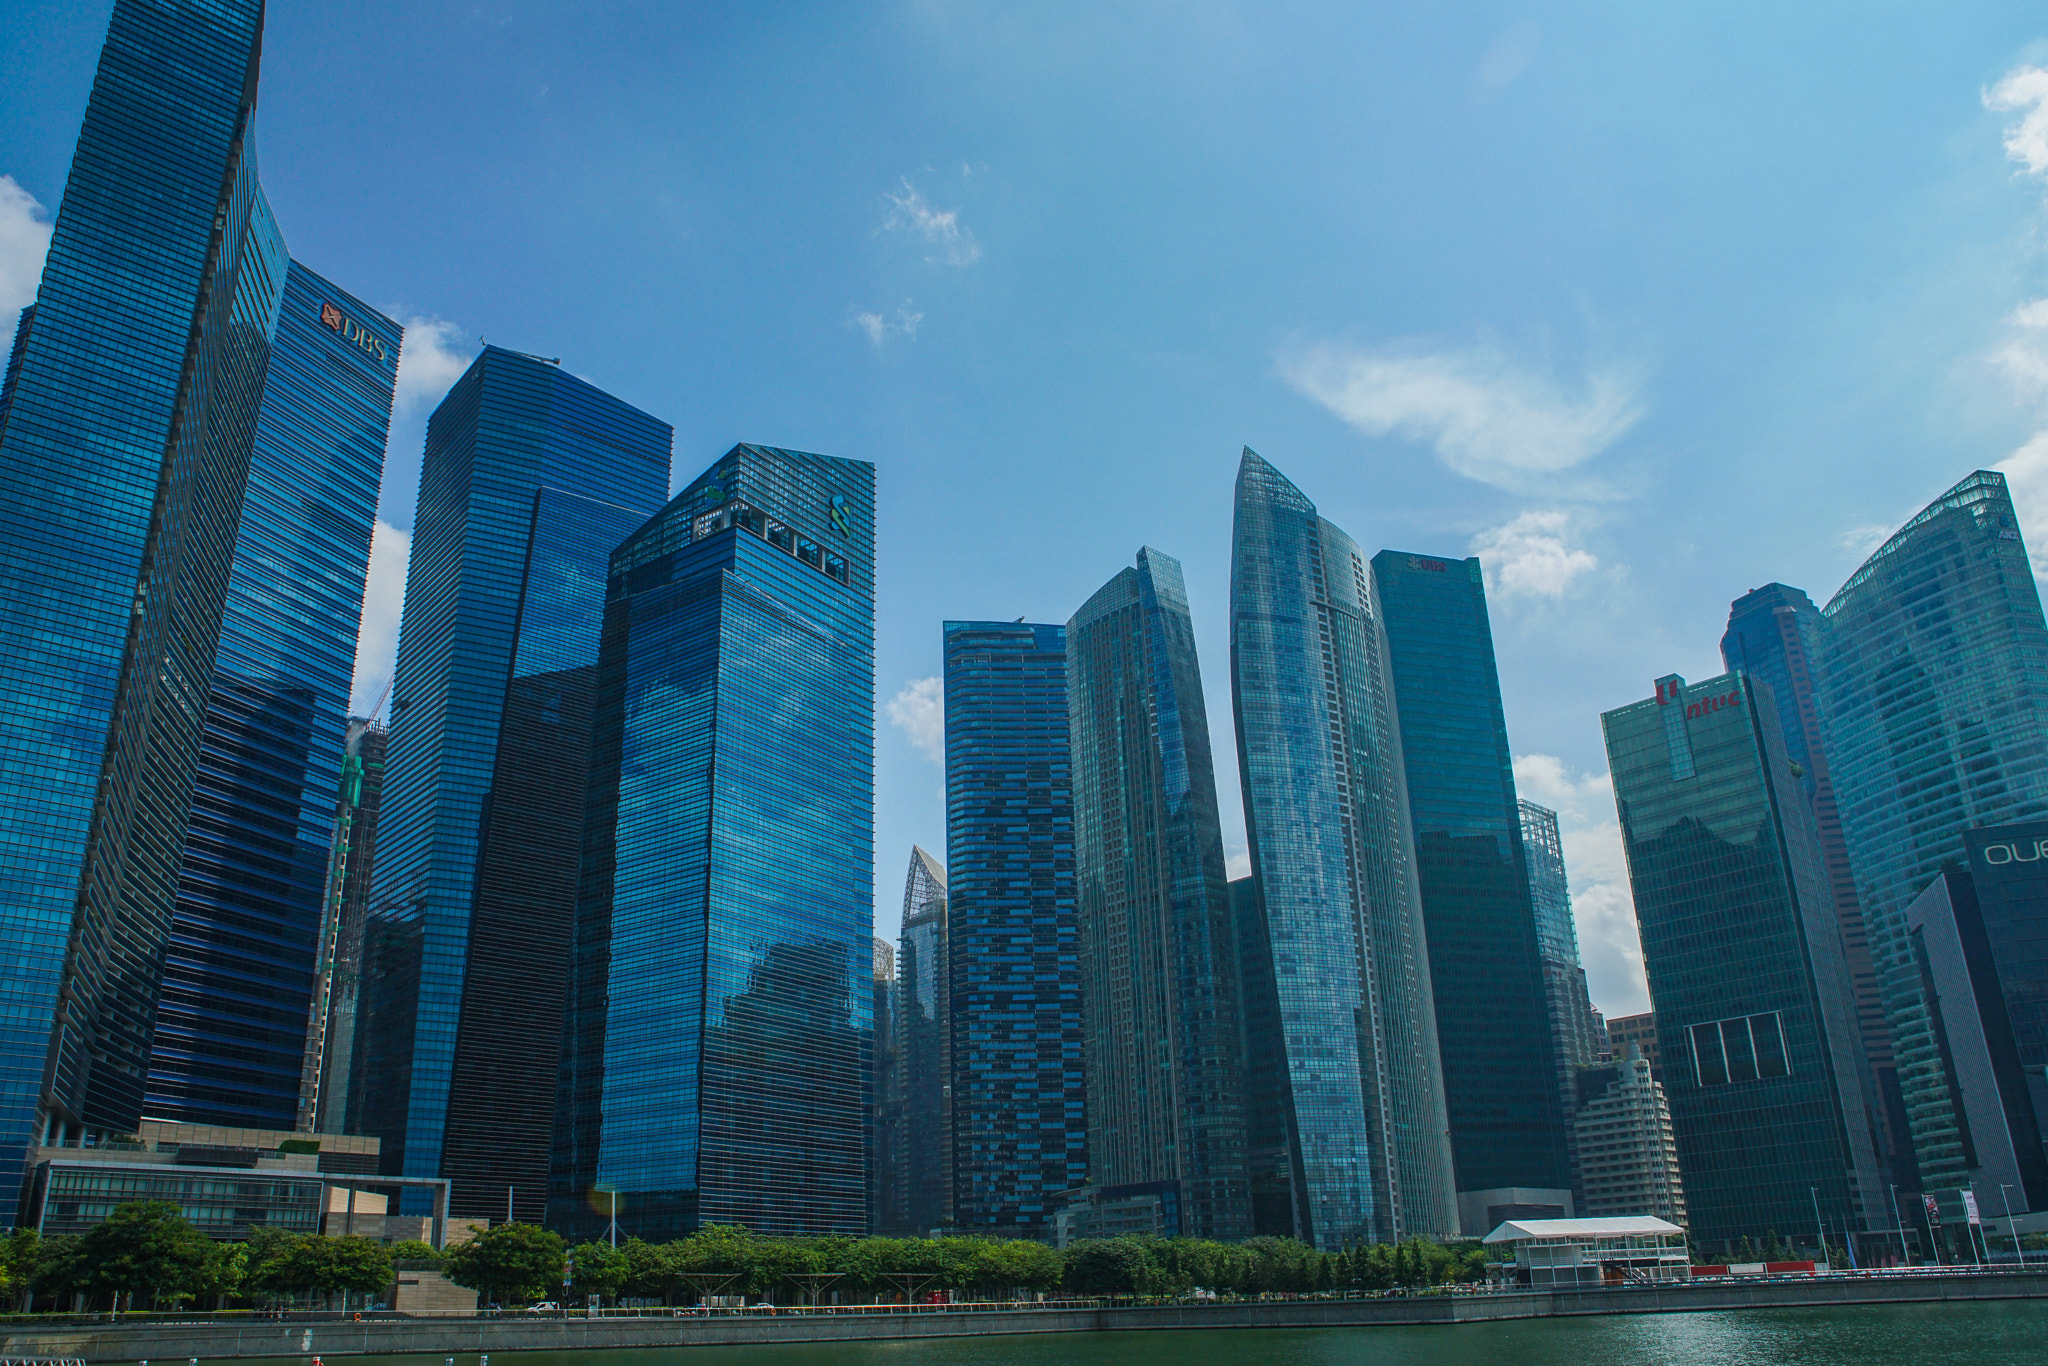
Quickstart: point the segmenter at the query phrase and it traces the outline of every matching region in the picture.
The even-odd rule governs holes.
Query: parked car
[[[554,1313],[559,1312],[560,1308],[559,1304],[550,1301],[531,1304],[527,1307],[527,1312],[535,1314],[544,1313]]]

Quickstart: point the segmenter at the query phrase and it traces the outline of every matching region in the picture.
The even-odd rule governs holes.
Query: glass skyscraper
[[[1781,736],[1777,707],[1768,687],[1737,672],[1690,686],[1674,674],[1658,680],[1655,698],[1605,713],[1602,719],[1653,1008],[1692,1233],[1703,1246],[1721,1252],[1740,1239],[1825,1225],[1853,1232],[1882,1221],[1887,1196],[1878,1174],[1860,1071],[1864,1067],[1849,978],[1815,822]]]
[[[900,1171],[893,1188],[901,1203],[877,1213],[878,1230],[924,1234],[951,1221],[952,1172],[950,1054],[946,877],[928,852],[914,845],[907,874],[897,957],[897,1050],[901,1138],[895,1155]]]
[[[897,1043],[898,995],[894,946],[884,938],[873,938],[870,1014],[871,1024],[869,1051],[871,1060],[870,1129],[868,1171],[870,1205],[868,1221],[869,1232],[880,1232],[886,1211],[896,1211],[898,1224],[903,1201],[900,1186],[904,1173],[901,1151],[903,1136],[900,1069],[901,1059]]]
[[[1868,1098],[1880,1150],[1896,1182],[1917,1186],[1892,1054],[1891,1036],[1875,974],[1862,906],[1858,897],[1831,775],[1819,704],[1818,643],[1822,628],[1821,615],[1803,590],[1772,582],[1733,602],[1721,643],[1722,658],[1729,671],[1741,670],[1769,685],[1775,699],[1789,759],[1802,768],[1801,789],[1813,812],[1856,999],[1860,1035],[1875,1093]]]
[[[443,399],[428,424],[391,711],[367,954],[365,1061],[374,1061],[375,1089],[355,1091],[352,1128],[381,1137],[386,1168],[406,1175],[451,1177],[454,1215],[502,1217],[510,1188],[515,1215],[538,1223],[545,1208],[557,1075],[553,1066],[568,971],[592,700],[610,553],[664,501],[672,444],[671,427],[538,358],[488,346]]]
[[[743,444],[711,466],[614,553],[607,588],[570,1005],[548,1222],[563,1231],[596,1233],[616,1191],[621,1230],[658,1241],[710,1224],[741,1224],[759,1233],[860,1235],[868,1230],[867,1150],[873,952],[874,470],[864,462]]]
[[[144,1108],[146,1118],[278,1130],[296,1123],[357,636],[402,329],[299,263],[291,262],[270,353],[204,725],[172,929],[164,964]]]
[[[1247,1051],[1284,1056],[1283,1091],[1267,1101],[1281,1123],[1283,1174],[1253,1172],[1254,1187],[1285,1179],[1292,1193],[1292,1230],[1321,1248],[1457,1232],[1458,1219],[1425,929],[1407,816],[1407,790],[1382,611],[1369,565],[1357,546],[1273,467],[1247,448],[1237,480],[1231,590],[1234,711],[1261,943],[1243,969],[1249,982],[1271,982],[1272,1008],[1253,1008],[1250,1017],[1285,1032],[1278,1041],[1253,1040]]]
[[[1090,1178],[1095,1187],[1178,1182],[1179,1230],[1197,1238],[1238,1239],[1251,1234],[1239,980],[1206,710],[1180,562],[1144,547],[1134,567],[1121,570],[1067,624],[1067,676],[1073,777]]]
[[[955,1225],[967,1233],[1049,1239],[1062,1192],[1087,1185],[1089,1171],[1076,907],[1074,814],[1064,626],[1017,622],[946,622],[943,629],[946,744],[950,1054]]]
[[[1891,1028],[1894,1066],[1921,1185],[1926,1190],[1962,1187],[1969,1181],[1966,1146],[1909,940],[1906,909],[1946,865],[1963,863],[1968,828],[2048,817],[2048,627],[2003,474],[1979,470],[1943,494],[1882,545],[1823,608],[1818,659],[1826,756],[1879,989]]]
[[[1451,560],[1387,550],[1372,558],[1372,574],[1383,616],[1423,913],[1462,1233],[1481,1237],[1509,1218],[1562,1217],[1569,1213],[1571,1181],[1562,1109],[1552,1078],[1554,1044],[1480,560]]]
[[[10,703],[0,734],[6,822],[0,826],[0,945],[7,965],[0,1025],[0,1186],[19,1178],[25,1144],[133,1128],[141,1116],[155,1028],[159,967],[170,933],[187,817],[268,356],[287,267],[283,244],[256,177],[253,120],[263,5],[257,0],[121,0],[114,7],[34,306],[18,324],[0,418],[0,622],[8,643],[0,671]]]
[[[1575,1118],[1579,1105],[1578,1071],[1610,1051],[1604,1025],[1591,1005],[1577,941],[1557,813],[1525,799],[1518,803],[1551,1035],[1551,1045],[1563,1116],[1572,1137],[1573,1191],[1584,1192],[1577,1156]],[[1586,1216],[1575,1201],[1575,1213]]]
[[[349,1098],[356,1085],[354,1062],[361,1009],[366,925],[388,731],[373,718],[353,717],[349,723],[336,809],[315,987],[309,1012],[307,1049],[302,1071],[299,1128],[316,1132],[346,1132]]]

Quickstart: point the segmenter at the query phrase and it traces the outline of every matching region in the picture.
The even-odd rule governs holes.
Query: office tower
[[[1048,1239],[1062,1192],[1086,1185],[1088,1176],[1065,627],[1030,623],[946,622],[943,629],[948,860],[947,929],[955,1225],[965,1233]]]
[[[1518,805],[1550,1032],[1552,1065],[1567,1133],[1576,1135],[1574,1120],[1579,1104],[1578,1071],[1609,1052],[1604,1023],[1592,1008],[1579,955],[1557,813],[1523,799]],[[1569,1146],[1573,1151],[1574,1190],[1580,1190],[1574,1138]]]
[[[760,1234],[863,1234],[867,1229],[873,933],[874,469],[860,461],[740,444],[704,472],[613,553],[607,593],[549,1225],[578,1236],[601,1234],[607,1193],[618,1192],[619,1232],[660,1242],[710,1224],[740,1224]]]
[[[1967,868],[1946,868],[1907,909],[1908,931],[1937,1038],[1946,1086],[1960,1114],[1965,1161],[1980,1204],[1997,1213],[2048,1211],[2048,1154],[2042,1146],[2048,1123],[2048,941],[2042,930],[2048,923],[2048,820],[1972,830],[1966,834]],[[1950,1207],[1943,1214],[1952,1221],[1964,1214],[1953,1188],[1929,1190]]]
[[[2048,816],[2048,671],[2048,629],[2003,474],[1980,470],[1952,488],[1902,527],[1854,573],[1823,610],[1818,667],[1826,758],[1892,1039],[1893,1064],[1920,1186],[1927,1190],[1960,1188],[1969,1180],[1965,1137],[1943,1070],[1904,911],[1946,865],[1964,862],[1966,829]]]
[[[1818,647],[1822,617],[1804,591],[1773,582],[1748,593],[1731,605],[1729,622],[1720,646],[1728,670],[1744,672],[1768,685],[1775,699],[1789,760],[1802,768],[1801,789],[1814,815],[1856,1001],[1859,1031],[1874,1090],[1866,1099],[1881,1154],[1893,1178],[1913,1185],[1911,1146],[1903,1143],[1907,1127],[1893,1062],[1891,1039],[1871,955],[1862,906],[1858,897],[1831,775],[1819,704]]]
[[[1455,1234],[1458,1223],[1425,934],[1406,814],[1406,788],[1380,604],[1365,559],[1355,544],[1274,468],[1247,448],[1237,479],[1231,593],[1234,712],[1260,935],[1242,969],[1256,992],[1270,979],[1271,1001],[1247,1017],[1285,1035],[1247,1044],[1254,1069],[1261,1054],[1285,1061],[1269,1104],[1281,1120],[1284,1174],[1252,1172],[1255,1191],[1285,1178],[1293,1208],[1290,1231],[1327,1250],[1355,1241]]]
[[[900,1176],[895,1187],[902,1202],[883,1227],[922,1236],[952,1221],[952,1177],[949,962],[945,873],[926,851],[914,845],[906,878],[897,964],[899,1016],[896,1031],[901,1112]]]
[[[871,1063],[871,1112],[868,1163],[869,1197],[868,1231],[879,1232],[900,1222],[902,1166],[902,1108],[900,1073],[901,1061],[896,1035],[898,1009],[895,949],[886,939],[873,938],[870,1002],[872,1026],[869,1048]],[[885,1218],[895,1220],[885,1226]]]
[[[5,956],[9,1006],[0,1025],[0,1187],[19,1181],[25,1145],[134,1129],[142,1114],[155,1022],[159,964],[167,946],[198,749],[286,253],[256,177],[253,120],[262,10],[261,0],[122,0],[114,6],[34,306],[17,325],[0,422],[0,620],[9,645],[0,672],[10,704],[0,743],[8,818],[0,828],[0,956]]]
[[[365,936],[387,734],[382,721],[354,716],[349,722],[336,809],[320,944],[322,958],[310,1007],[298,1128],[309,1132],[346,1133],[361,1005]]]
[[[285,1131],[298,1123],[311,998],[319,965],[323,902],[364,587],[400,350],[400,327],[297,262],[289,263],[270,352],[204,722],[169,945],[165,956],[144,1105],[145,1118]]]
[[[1467,1236],[1482,1236],[1507,1218],[1566,1217],[1570,1212],[1570,1171],[1565,1119],[1554,1078],[1555,1050],[1480,561],[1445,559],[1385,550],[1370,561],[1387,644],[1424,925],[1461,1228]]]
[[[1859,1070],[1865,1067],[1835,911],[1814,821],[1781,737],[1775,700],[1765,685],[1738,673],[1689,686],[1675,674],[1658,680],[1655,697],[1602,715],[1653,1010],[1665,1046],[1662,1077],[1672,1113],[1692,1234],[1705,1247],[1825,1221],[1832,1226],[1861,1230],[1887,1200],[1877,1170]]]
[[[1662,1058],[1656,1027],[1656,1017],[1652,1012],[1608,1018],[1605,1023],[1608,1045],[1607,1051],[1617,1060],[1626,1057],[1630,1048],[1635,1047],[1652,1066],[1653,1070],[1661,1068]]]
[[[388,1171],[453,1179],[451,1209],[457,1217],[504,1217],[509,1190],[517,1218],[538,1222],[544,1210],[566,960],[574,908],[592,699],[610,552],[663,504],[673,435],[669,426],[535,357],[489,346],[451,388],[429,420],[395,676],[372,907],[369,1049],[378,1062],[376,1094],[357,1093],[359,1131],[379,1135]]]
[[[1095,1188],[1170,1184],[1180,1233],[1235,1240],[1251,1234],[1239,982],[1206,710],[1180,562],[1151,548],[1141,548],[1134,568],[1121,570],[1078,611],[1066,627],[1068,703],[1073,769],[1076,868],[1090,1179]]]
[[[1682,1177],[1672,1119],[1663,1087],[1653,1078],[1648,1060],[1633,1047],[1620,1059],[1578,1072],[1574,1130],[1582,1218],[1652,1216],[1683,1226],[1688,1224]]]

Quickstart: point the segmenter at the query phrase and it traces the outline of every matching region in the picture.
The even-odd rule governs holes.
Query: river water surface
[[[657,1349],[582,1353],[496,1353],[495,1366],[1354,1366],[1769,1366],[1937,1366],[2048,1362],[2048,1301],[1899,1305],[1544,1319],[1461,1325],[1277,1330],[1139,1331],[841,1343]],[[335,1366],[442,1366],[444,1357],[335,1358]],[[463,1355],[455,1366],[479,1366],[474,1355]]]

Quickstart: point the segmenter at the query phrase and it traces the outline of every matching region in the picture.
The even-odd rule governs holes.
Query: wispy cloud
[[[877,312],[856,311],[852,320],[852,324],[864,332],[873,346],[880,347],[894,335],[914,340],[919,326],[925,316],[923,312],[910,310],[911,300],[905,300],[904,305],[895,310],[893,317]]]
[[[909,682],[885,704],[885,713],[891,724],[903,730],[913,746],[933,761],[943,763],[945,719],[942,678],[935,676]]]
[[[42,205],[10,176],[0,175],[0,349],[11,345],[16,318],[20,310],[35,299],[53,228]]]
[[[399,368],[395,380],[394,410],[400,417],[410,416],[436,404],[473,361],[477,348],[469,343],[465,330],[458,324],[433,316],[403,317],[405,332]]]
[[[1493,344],[1444,351],[1412,342],[1377,348],[1325,342],[1282,357],[1279,369],[1289,384],[1368,436],[1393,435],[1430,444],[1444,463],[1461,475],[1511,491],[1556,493],[1555,479],[1604,451],[1631,428],[1643,414],[1634,380],[1616,368],[1591,370],[1577,385],[1568,387],[1517,362]],[[1580,481],[1580,495],[1598,494],[1599,487]]]
[[[1478,71],[1480,81],[1488,87],[1501,88],[1513,82],[1535,59],[1541,44],[1541,30],[1535,23],[1525,22],[1511,26],[1500,34],[1482,58]]]
[[[351,707],[353,714],[366,714],[385,690],[393,676],[409,563],[410,535],[379,519],[375,526],[355,662]]]
[[[2048,175],[2048,69],[2030,65],[2014,68],[1981,97],[1985,106],[1996,111],[2018,111],[2021,117],[2006,126],[2003,144],[2010,160],[2020,163],[2028,174],[2037,176]]]
[[[1563,511],[1529,511],[1473,537],[1469,548],[1481,558],[1489,592],[1497,596],[1562,596],[1579,577],[1597,568],[1599,561],[1592,552],[1570,545],[1571,516]]]
[[[1610,778],[1606,773],[1575,773],[1560,759],[1549,754],[1516,755],[1512,766],[1519,795],[1558,812],[1582,961],[1594,1003],[1608,1015],[1637,1013],[1649,1009],[1640,942]]]
[[[883,231],[904,232],[922,238],[928,250],[927,261],[955,266],[967,266],[979,260],[982,253],[978,241],[960,223],[957,209],[937,210],[905,177],[901,182],[901,193],[885,193],[884,197],[892,207],[883,225]]]

